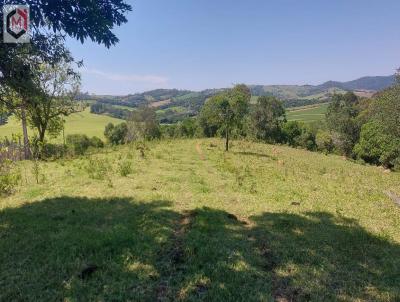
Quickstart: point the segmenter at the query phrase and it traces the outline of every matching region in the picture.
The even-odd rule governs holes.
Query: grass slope
[[[23,184],[14,195],[0,200],[0,301],[7,301],[317,301],[400,301],[400,210],[383,192],[390,191],[400,196],[400,173],[386,173],[380,168],[355,164],[336,156],[328,156],[290,148],[234,141],[230,153],[223,152],[223,142],[216,139],[156,142],[150,143],[147,158],[141,158],[133,146],[111,149],[79,159],[40,163],[41,183],[36,184],[32,175],[32,162],[20,162]],[[118,170],[130,162],[134,170],[126,177],[122,177]],[[98,179],[89,178],[89,173]]]
[[[292,120],[299,121],[309,122],[316,121],[321,121],[325,119],[325,114],[329,105],[328,103],[324,103],[319,105],[294,108],[291,110],[287,110],[286,114],[287,116],[287,120],[292,121]]]
[[[65,131],[65,135],[72,134],[85,134],[89,136],[97,136],[104,139],[104,129],[106,124],[110,122],[117,124],[122,122],[122,120],[103,115],[98,115],[90,113],[90,109],[88,108],[82,112],[73,114],[67,117],[66,118]],[[15,117],[11,117],[6,125],[0,126],[0,137],[2,138],[6,136],[11,137],[13,133],[22,135],[21,123]],[[54,140],[60,142],[63,138],[61,136]],[[34,133],[30,128],[29,131],[30,135],[33,135]]]

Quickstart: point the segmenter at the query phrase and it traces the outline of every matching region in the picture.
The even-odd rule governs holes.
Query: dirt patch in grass
[[[171,101],[170,99],[166,99],[168,100],[164,100],[151,103],[150,106],[151,107],[155,108],[160,107],[164,105],[166,105],[172,102]]]
[[[201,160],[205,160],[205,157],[203,152],[202,151],[199,143],[197,143],[196,146],[196,150]]]
[[[396,195],[396,194],[390,191],[386,191],[385,193],[396,205],[400,207],[400,197]]]

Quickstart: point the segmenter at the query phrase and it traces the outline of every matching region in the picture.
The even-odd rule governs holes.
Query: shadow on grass
[[[255,237],[264,260],[264,266],[273,272],[273,291],[276,299],[283,298],[287,301],[400,301],[400,246],[385,239],[376,236],[363,229],[355,220],[337,217],[325,212],[308,212],[303,215],[267,213],[252,218],[256,226],[251,230],[251,234]]]
[[[252,224],[246,224],[224,210],[201,208],[181,213],[171,210],[172,204],[168,201],[140,202],[124,198],[94,199],[67,197],[60,197],[0,211],[0,301],[159,301],[274,301],[326,301],[345,300],[394,301],[399,293],[400,283],[398,272],[400,257],[400,247],[382,238],[378,238],[363,230],[355,221],[336,218],[326,213],[308,213],[304,215],[267,213],[251,218]],[[79,276],[83,269],[91,264],[97,266],[83,280]]]
[[[156,248],[162,242],[167,240],[173,230],[173,222],[178,219],[178,214],[166,208],[171,204],[167,201],[156,201],[149,203],[136,203],[128,199],[114,198],[108,200],[65,197],[60,197],[30,204],[19,208],[3,210],[0,214],[0,269],[0,301],[62,301],[67,297],[80,301],[94,301],[97,297],[107,300],[129,297],[140,297],[134,290],[135,286],[140,285],[143,291],[148,290],[147,280],[157,273],[154,266]],[[95,265],[99,268],[83,281],[77,276],[89,265]],[[125,295],[129,291],[133,292]]]

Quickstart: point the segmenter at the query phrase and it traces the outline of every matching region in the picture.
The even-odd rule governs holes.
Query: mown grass
[[[65,136],[69,134],[82,134],[83,132],[90,137],[95,136],[104,139],[104,129],[106,125],[110,122],[118,124],[124,121],[122,120],[103,115],[99,115],[90,113],[90,108],[86,108],[83,112],[75,113],[65,118],[66,121],[65,126]],[[0,138],[8,137],[11,138],[13,134],[22,135],[21,122],[16,119],[15,117],[11,117],[6,125],[0,125]],[[50,140],[53,142],[62,142],[62,137],[61,135],[56,138]],[[30,136],[34,134],[34,130],[29,129]]]
[[[149,142],[149,150],[143,159],[132,145],[110,149],[78,159],[44,163],[40,164],[41,182],[37,185],[32,177],[31,162],[20,163],[23,183],[16,193],[0,200],[0,301],[306,301],[400,301],[400,209],[385,195],[388,190],[400,196],[400,174],[387,172],[377,167],[358,165],[342,158],[283,147],[235,141],[229,153],[223,152],[223,142],[215,139]],[[88,164],[107,167],[100,177],[89,177]],[[133,167],[127,175],[119,173],[118,167],[127,162]]]

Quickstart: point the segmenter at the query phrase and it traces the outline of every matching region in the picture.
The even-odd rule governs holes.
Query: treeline
[[[126,109],[118,108],[114,106],[106,104],[100,103],[95,103],[90,105],[90,112],[96,114],[101,114],[110,116],[116,118],[122,119],[126,119],[129,117],[130,111],[131,110]]]
[[[158,106],[156,110],[163,110],[158,113],[159,122],[163,124],[173,124],[182,121],[187,118],[195,116],[199,114],[207,99],[216,94],[213,90],[210,94],[202,93],[193,93],[190,95],[181,96],[176,99],[175,98],[165,104]],[[114,99],[103,99],[95,101],[97,102],[90,105],[90,109],[91,113],[106,115],[116,118],[123,119],[127,119],[129,116],[130,110],[115,107],[115,105],[122,105],[134,108],[140,107],[140,105],[132,105],[132,103],[127,104],[125,101]],[[282,101],[284,108],[290,108],[297,107],[320,104],[330,102],[331,99],[290,99]],[[177,112],[173,107],[180,107],[185,109],[181,112]],[[141,106],[146,105],[146,102],[142,102],[141,101]]]
[[[188,119],[176,125],[162,126],[162,132],[165,137],[183,137],[204,136],[208,137],[221,136],[226,138],[226,149],[228,149],[229,137],[240,138],[246,138],[273,144],[286,144],[293,147],[300,147],[308,150],[343,155],[351,159],[377,165],[396,170],[400,170],[400,80],[398,76],[397,84],[379,93],[371,99],[358,97],[352,92],[334,95],[328,108],[325,121],[316,123],[305,123],[294,121],[287,121],[283,103],[273,96],[267,96],[259,97],[256,104],[249,104],[249,93],[244,85],[240,85],[226,93],[222,93],[211,98],[204,105],[197,119]]]
[[[225,138],[225,148],[228,152],[230,139],[249,139],[255,141],[276,144],[286,144],[293,147],[333,154],[343,155],[348,158],[362,162],[379,165],[396,170],[400,169],[400,83],[381,92],[371,99],[361,98],[351,92],[334,95],[327,111],[325,121],[314,123],[306,123],[294,121],[287,121],[285,109],[282,101],[272,96],[263,96],[258,98],[255,104],[250,103],[251,95],[246,85],[238,85],[231,89],[222,92],[208,99],[202,107],[198,116],[187,118],[174,124],[160,124],[155,109],[147,106],[142,106],[131,112],[128,117],[126,122],[116,125],[108,124],[105,128],[104,134],[108,144],[115,145],[166,138],[221,137]],[[83,154],[88,147],[101,147],[105,144],[98,138],[89,138],[84,135],[72,137],[67,137],[68,148],[78,154]]]
[[[320,104],[327,103],[331,101],[331,98],[323,99],[319,99],[315,98],[317,99],[292,99],[284,100],[282,101],[285,108],[289,108],[306,106]]]

